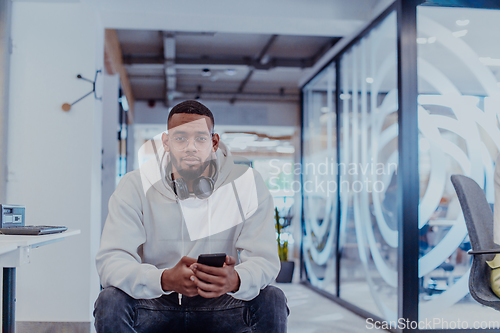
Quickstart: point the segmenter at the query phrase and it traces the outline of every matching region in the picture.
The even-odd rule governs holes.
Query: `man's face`
[[[211,153],[216,151],[218,147],[219,138],[217,134],[211,135],[212,129],[212,124],[210,118],[203,115],[178,113],[173,115],[168,124],[169,135],[163,134],[162,139],[165,150],[170,153],[170,157],[173,165],[182,178],[189,180],[195,179],[201,175],[209,163],[211,158]]]

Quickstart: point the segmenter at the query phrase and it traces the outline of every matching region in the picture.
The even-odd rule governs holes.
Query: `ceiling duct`
[[[176,86],[176,79],[175,56],[176,52],[175,47],[175,36],[170,33],[164,33],[163,37],[164,55],[165,86],[165,103],[168,108],[171,102],[175,98]]]

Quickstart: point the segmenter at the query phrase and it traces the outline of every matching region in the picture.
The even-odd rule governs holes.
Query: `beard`
[[[204,161],[200,164],[200,166],[196,168],[182,168],[180,164],[180,162],[176,157],[171,154],[172,163],[175,168],[181,177],[186,180],[189,181],[199,178],[203,173],[207,167],[210,163],[210,156]]]

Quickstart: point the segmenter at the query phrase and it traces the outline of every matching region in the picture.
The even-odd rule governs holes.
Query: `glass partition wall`
[[[398,152],[398,116],[396,14],[392,13],[349,49],[340,58],[340,126],[339,130],[340,148],[340,219],[339,223],[340,283],[339,293],[340,297],[361,308],[382,317],[397,320],[397,249],[398,245],[397,224],[397,207],[396,203]]]
[[[303,87],[302,188],[303,201],[302,278],[306,284],[367,318],[367,329],[373,328],[375,320],[385,328],[407,331],[457,331],[467,329],[494,331],[500,327],[500,312],[480,305],[467,293],[471,259],[467,252],[470,248],[462,211],[450,180],[451,174],[464,174],[474,179],[484,190],[493,209],[495,162],[500,150],[500,43],[496,43],[500,22],[499,4],[488,1],[433,1],[401,0],[396,2],[357,37],[332,58],[331,62]]]
[[[499,83],[500,43],[496,43],[500,29],[500,10],[469,8],[452,8],[429,6],[417,6],[417,52],[420,196],[419,213],[420,245],[419,276],[422,284],[419,300],[419,319],[443,318],[442,328],[446,328],[444,322],[456,322],[460,319],[472,327],[475,321],[500,321],[500,312],[480,305],[468,295],[468,281],[471,259],[467,252],[470,248],[463,216],[456,194],[450,180],[451,174],[463,174],[475,180],[485,191],[488,202],[493,206],[494,200],[494,169],[500,146],[500,134],[498,122],[500,111],[500,88]]]
[[[306,111],[303,116],[303,139],[302,143],[303,155],[302,180],[303,208],[304,223],[303,242],[303,259],[309,281],[315,286],[333,294],[337,293],[335,245],[337,236],[336,227],[338,198],[337,187],[337,166],[336,100],[336,72],[335,64],[332,63],[316,76],[303,90],[303,100]]]

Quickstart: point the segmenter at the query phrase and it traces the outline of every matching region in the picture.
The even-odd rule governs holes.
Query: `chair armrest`
[[[467,253],[471,255],[476,255],[493,254],[499,254],[500,252],[500,247],[499,249],[481,250],[475,250],[477,251],[469,250]]]

